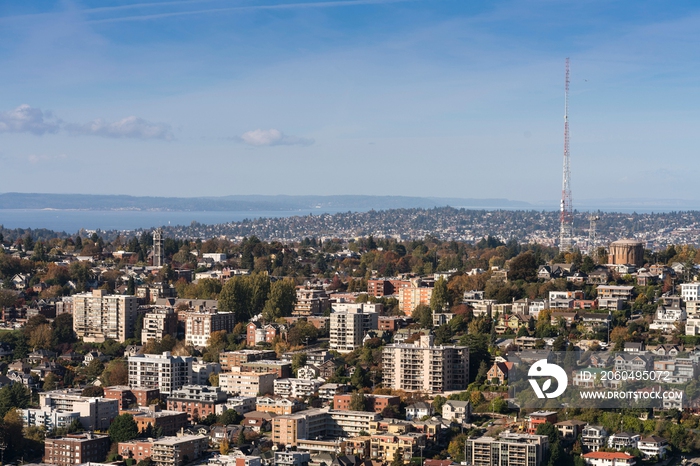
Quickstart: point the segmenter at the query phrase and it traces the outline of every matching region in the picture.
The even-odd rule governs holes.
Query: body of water
[[[10,229],[17,228],[44,228],[56,231],[63,231],[73,234],[81,229],[94,230],[129,230],[162,226],[190,225],[193,221],[205,224],[216,224],[265,217],[269,218],[302,215],[344,212],[365,210],[363,209],[321,209],[315,209],[292,211],[236,211],[230,212],[220,211],[128,211],[54,210],[16,209],[0,209],[0,225]]]

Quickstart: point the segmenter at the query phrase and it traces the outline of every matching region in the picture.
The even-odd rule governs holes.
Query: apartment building
[[[182,466],[200,458],[205,454],[208,448],[208,437],[201,435],[180,435],[176,436],[163,437],[158,439],[136,440],[118,443],[118,452],[125,458],[132,458],[137,460],[144,459],[150,456],[154,466]]]
[[[234,313],[230,313],[218,312],[214,310],[204,310],[193,312],[187,312],[185,319],[185,340],[188,345],[192,345],[196,347],[206,347],[213,332],[221,331],[232,332],[236,322]]]
[[[343,353],[351,352],[362,345],[363,339],[367,331],[378,328],[378,313],[375,311],[365,310],[362,304],[351,306],[343,306],[343,310],[338,310],[331,313],[330,318],[330,349]]]
[[[108,429],[111,422],[119,413],[119,404],[117,400],[94,397],[82,397],[80,389],[66,389],[40,393],[40,407],[65,412],[77,412],[80,416],[80,421],[84,429],[89,430],[104,430]]]
[[[290,451],[280,451],[275,452],[274,461],[275,466],[308,466],[310,461],[310,455],[308,452]]]
[[[193,357],[172,356],[171,352],[165,352],[160,355],[154,354],[144,354],[128,357],[129,382],[129,386],[133,388],[158,388],[160,392],[168,395],[191,382]]]
[[[433,335],[423,335],[413,344],[398,343],[385,346],[382,359],[383,367],[383,383],[385,387],[405,391],[420,391],[432,393],[437,393],[454,390],[465,390],[469,382],[469,347],[455,346],[435,346]]]
[[[167,406],[168,410],[186,413],[189,420],[194,421],[205,418],[210,414],[218,414],[220,405],[225,405],[227,401],[227,393],[219,387],[215,387],[200,385],[186,385],[181,388],[172,392],[167,400]]]
[[[696,282],[697,283],[685,283],[681,284],[681,297],[684,302],[690,301],[695,301],[699,300],[700,296],[700,283]]]
[[[419,448],[426,446],[426,438],[425,434],[413,432],[399,434],[376,434],[371,436],[370,443],[370,457],[374,460],[378,460],[384,463],[388,464],[393,462],[397,455],[406,463],[410,462],[413,457],[419,455]]]
[[[289,415],[278,416],[272,419],[272,439],[275,444],[289,445],[296,446],[299,439],[333,438],[356,436],[362,431],[369,432],[371,423],[376,422],[382,417],[378,414],[369,412],[332,410],[328,408],[321,408],[302,411]]]
[[[503,433],[498,437],[484,437],[468,439],[466,443],[465,454],[467,464],[475,466],[539,466],[549,448],[548,436],[542,435]]]
[[[274,393],[274,382],[277,377],[277,373],[258,373],[241,371],[239,372],[227,372],[219,374],[219,387],[224,391],[231,394],[236,394],[249,397],[256,397],[261,395]]]
[[[298,400],[294,399],[275,397],[258,397],[256,400],[255,410],[261,412],[266,412],[278,415],[286,415],[295,413],[304,409],[304,404]]]
[[[410,287],[403,287],[398,290],[399,309],[407,315],[412,315],[413,312],[418,305],[429,305],[431,300],[433,289],[432,287],[422,286],[420,279],[412,279]]]
[[[84,293],[73,295],[72,299],[73,317],[73,328],[79,338],[81,338],[86,342],[95,342],[100,343],[109,338],[122,342],[133,336],[138,306],[138,298],[131,296],[115,295],[107,294],[105,290],[94,290],[90,293]]]
[[[221,405],[217,405],[216,410],[217,408],[216,415],[222,414],[225,410],[232,409],[236,411],[237,413],[242,415],[249,412],[256,410],[256,397],[233,396],[229,396],[225,404]]]
[[[264,373],[271,372],[276,373],[279,379],[292,377],[291,362],[278,360],[261,360],[240,364],[240,370],[246,372]]]
[[[296,290],[296,295],[297,299],[294,310],[294,316],[300,317],[304,316],[321,315],[330,308],[330,300],[325,290],[321,289],[315,289],[303,287],[298,287]]]
[[[144,344],[151,340],[160,341],[165,335],[169,335],[173,337],[177,337],[177,315],[172,308],[163,307],[156,308],[144,314],[142,325],[141,338],[141,342]]]
[[[227,372],[232,371],[234,367],[240,367],[244,364],[262,360],[273,360],[277,357],[275,351],[271,350],[260,350],[245,349],[236,351],[225,352],[219,353],[219,361],[222,371]]]
[[[148,408],[140,408],[121,411],[125,413],[131,414],[138,427],[139,432],[146,430],[149,425],[154,429],[160,429],[163,436],[169,436],[176,435],[180,430],[188,425],[188,415],[184,412],[172,410],[161,410],[154,405]]]
[[[367,290],[369,295],[379,298],[380,297],[393,295],[398,293],[401,288],[411,287],[411,282],[408,280],[403,280],[396,278],[379,278],[377,279],[372,279],[368,280]]]
[[[324,381],[320,379],[310,379],[287,378],[285,379],[275,379],[273,389],[274,395],[279,396],[297,398],[304,398],[309,397],[315,394]]]
[[[50,431],[61,428],[66,428],[72,424],[75,420],[80,420],[80,413],[75,411],[63,411],[45,407],[41,408],[35,408],[17,409],[23,421],[24,427],[43,427],[46,431]]]
[[[217,374],[221,372],[221,367],[219,363],[213,362],[206,362],[201,358],[194,358],[192,365],[192,375],[191,384],[196,385],[208,385],[209,377],[213,374]]]
[[[604,285],[599,285],[596,287],[597,291],[597,295],[599,299],[621,299],[627,301],[632,298],[633,286]]]
[[[99,463],[105,460],[109,447],[110,443],[108,435],[103,435],[91,433],[85,433],[81,434],[70,434],[61,438],[47,438],[45,441],[45,452],[43,461],[46,463],[61,466],[73,466],[90,462]]]
[[[365,410],[377,413],[381,413],[386,408],[393,405],[398,408],[400,404],[400,397],[390,395],[368,394],[364,394],[365,406]],[[333,406],[334,410],[350,410],[350,405],[352,397],[352,394],[335,394],[333,397]]]

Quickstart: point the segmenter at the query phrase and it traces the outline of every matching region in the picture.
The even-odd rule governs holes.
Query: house
[[[655,318],[648,328],[651,330],[659,330],[663,332],[670,332],[675,330],[677,326],[681,324],[687,320],[687,315],[685,309],[678,307],[668,307],[662,304],[659,304]]]
[[[635,457],[623,452],[603,452],[597,451],[583,454],[582,457],[586,465],[591,466],[633,466],[637,463]]]
[[[651,351],[653,353],[660,356],[664,356],[677,357],[682,350],[682,348],[677,345],[672,345],[668,344],[666,345],[661,345]]]
[[[300,367],[297,371],[297,378],[306,380],[310,380],[317,379],[319,376],[320,370],[315,366],[307,364],[307,365]]]
[[[454,421],[460,423],[468,422],[471,416],[472,407],[470,402],[468,401],[449,400],[442,406],[442,418],[445,420]]]
[[[623,351],[627,353],[639,353],[644,352],[644,346],[643,342],[625,342]]]
[[[52,351],[41,349],[36,350],[29,354],[27,358],[29,363],[33,365],[39,364],[40,362],[51,359],[56,357],[56,353]]]
[[[605,447],[608,434],[604,427],[593,425],[586,425],[583,430],[581,436],[581,441],[584,448],[589,451],[596,452],[601,448]]]
[[[652,367],[651,360],[643,354],[629,353],[619,353],[614,359],[614,365],[615,371],[627,371],[648,370]]]
[[[515,363],[509,362],[497,362],[490,368],[487,374],[487,381],[492,384],[497,385],[505,385],[507,381],[509,372],[513,369]]]
[[[109,360],[109,356],[106,355],[99,351],[89,351],[85,356],[83,362],[84,365],[89,365],[94,359],[98,359],[102,362],[105,362]]]
[[[428,403],[424,402],[417,402],[406,407],[406,420],[419,420],[426,416],[431,416],[433,413],[432,405]]]
[[[557,412],[553,411],[537,411],[529,414],[528,427],[528,434],[535,434],[539,426],[546,423],[555,424],[557,421]]]
[[[625,432],[619,432],[621,433],[612,434],[608,439],[608,447],[617,450],[621,450],[633,448],[637,448],[638,442],[641,438],[639,434],[633,434]]]
[[[596,268],[588,273],[587,284],[606,284],[610,279],[611,274],[609,270],[605,267],[601,266],[597,266]]]
[[[583,430],[587,423],[577,420],[567,420],[556,423],[555,426],[560,433],[562,437],[562,439],[571,441],[576,440]]]
[[[556,311],[551,313],[550,320],[551,325],[555,326],[559,326],[563,319],[566,326],[570,326],[580,317],[576,312]]]
[[[637,447],[642,454],[644,459],[647,460],[652,458],[656,458],[660,460],[666,457],[668,450],[668,443],[666,439],[654,435],[643,438],[638,441]]]

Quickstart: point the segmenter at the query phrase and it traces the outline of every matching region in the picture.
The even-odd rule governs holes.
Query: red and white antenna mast
[[[560,252],[567,252],[572,250],[573,237],[573,216],[572,199],[570,185],[570,162],[569,139],[568,106],[569,85],[570,81],[569,76],[569,58],[566,58],[565,85],[565,102],[564,125],[564,147],[563,170],[562,195],[560,210],[560,244],[559,246]]]

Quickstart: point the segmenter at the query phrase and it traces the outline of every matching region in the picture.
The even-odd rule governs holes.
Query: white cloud
[[[61,128],[61,121],[53,116],[50,111],[44,112],[40,109],[32,107],[26,104],[23,104],[13,110],[5,112],[0,112],[0,132],[15,133],[29,132],[36,135],[42,135],[46,133],[55,133]]]
[[[240,140],[245,143],[254,146],[265,146],[288,145],[302,145],[307,146],[314,143],[313,139],[297,137],[295,136],[287,135],[276,129],[269,129],[267,130],[257,129],[243,133],[240,137]]]
[[[154,123],[134,116],[130,116],[110,124],[102,119],[97,119],[89,123],[81,125],[72,124],[67,126],[67,130],[73,134],[88,135],[116,138],[158,139],[173,140],[173,135],[169,125],[161,123]]]
[[[62,160],[67,158],[66,154],[52,155],[43,155],[31,154],[27,156],[27,160],[33,165],[35,165],[39,163],[43,163],[55,160]]]

